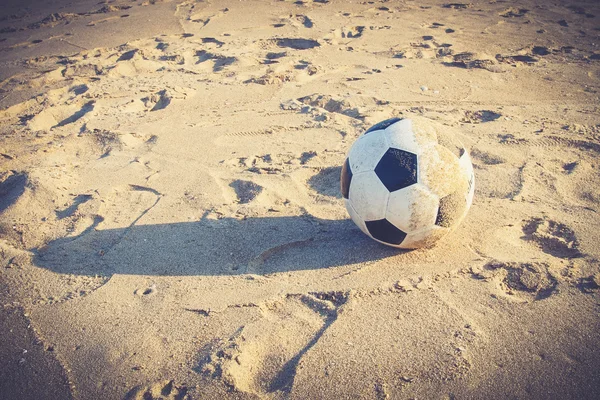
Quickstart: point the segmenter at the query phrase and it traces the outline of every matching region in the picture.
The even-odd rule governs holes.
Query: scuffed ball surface
[[[383,121],[370,128],[354,143],[342,168],[341,189],[347,209],[352,219],[363,232],[379,242],[399,248],[412,248],[429,247],[456,228],[465,217],[472,202],[474,191],[474,175],[470,156],[462,144],[448,128],[419,117],[407,119],[395,118]]]

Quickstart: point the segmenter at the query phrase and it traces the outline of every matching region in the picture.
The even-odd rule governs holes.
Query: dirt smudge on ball
[[[420,173],[419,180],[428,187],[430,190],[441,198],[455,192],[468,192],[468,178],[462,174],[458,158],[446,148],[438,144],[435,144],[424,151],[419,160],[419,169]]]

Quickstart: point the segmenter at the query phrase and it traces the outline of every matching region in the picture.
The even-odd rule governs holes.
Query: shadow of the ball
[[[285,217],[203,219],[195,222],[175,223],[152,225],[138,225],[117,229],[101,229],[101,222],[77,236],[58,239],[39,249],[34,249],[34,261],[37,266],[61,273],[95,276],[109,276],[114,274],[161,275],[166,276],[267,274],[290,271],[318,269],[355,264],[394,256],[409,251],[389,247],[378,243],[362,233],[350,220],[325,220],[303,216],[283,216]]]

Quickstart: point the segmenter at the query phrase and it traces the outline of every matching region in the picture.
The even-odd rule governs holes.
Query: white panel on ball
[[[357,174],[353,176],[349,192],[349,200],[359,216],[364,221],[370,221],[382,219],[385,217],[389,195],[389,191],[378,178],[374,171],[370,171]]]
[[[367,229],[363,219],[360,217],[354,208],[349,200],[345,199],[345,205],[348,212],[350,216],[353,221],[359,228],[362,232],[370,236]]]
[[[470,186],[469,191],[467,195],[467,212],[470,207],[472,203],[474,194],[475,187],[474,176],[474,172],[472,162],[469,153],[465,150],[464,154],[460,157],[459,162],[460,167],[464,174],[468,177]]]
[[[450,229],[434,226],[434,227],[423,229],[419,231],[409,233],[402,243],[400,247],[409,249],[416,248],[429,247],[436,243],[441,238],[451,231]]]
[[[386,128],[385,130],[389,146],[395,148],[411,152],[418,155],[421,153],[421,147],[416,140],[414,132],[412,128],[412,122],[408,119],[403,119]]]
[[[383,155],[387,151],[388,147],[385,137],[385,130],[376,130],[363,135],[353,144],[349,154],[349,162],[352,173],[357,174],[368,171],[373,171],[375,167]]]
[[[439,200],[437,196],[432,193],[420,184],[413,184],[413,185],[391,193],[388,205],[386,216],[387,220],[406,233],[413,232],[434,226],[436,220]]]

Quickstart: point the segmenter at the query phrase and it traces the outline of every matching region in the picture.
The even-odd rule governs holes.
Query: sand
[[[600,396],[600,245],[600,114],[600,7],[596,1],[474,1],[466,4],[437,1],[111,1],[49,1],[3,1],[0,20],[0,397],[10,399],[483,399],[591,399]],[[471,210],[459,228],[430,249],[401,251],[378,244],[361,233],[347,215],[339,189],[340,168],[352,143],[373,123],[394,117],[421,116],[445,125],[471,151],[477,188]]]

